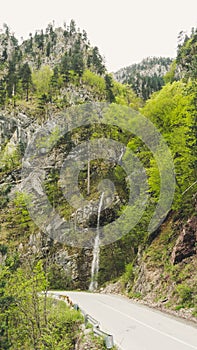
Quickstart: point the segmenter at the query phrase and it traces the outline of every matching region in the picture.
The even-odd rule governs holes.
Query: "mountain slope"
[[[160,90],[164,84],[164,80],[163,78],[168,71],[172,62],[172,59],[166,58],[149,57],[142,60],[142,62],[138,64],[134,64],[130,66],[121,69],[114,74],[115,78],[120,82],[125,84],[129,84],[133,88],[137,95],[145,100],[147,100],[153,92]]]
[[[48,27],[46,31],[38,32],[20,45],[6,26],[0,38],[1,59],[0,72],[0,148],[0,260],[4,273],[17,276],[18,267],[30,266],[30,273],[38,261],[43,263],[43,272],[47,278],[47,287],[58,289],[88,289],[90,285],[94,238],[89,236],[88,228],[109,225],[124,214],[131,193],[131,202],[135,205],[143,193],[142,204],[144,204],[144,194],[141,190],[140,183],[144,168],[147,179],[147,187],[145,192],[148,196],[147,205],[138,223],[131,229],[129,218],[136,215],[127,215],[122,228],[128,233],[109,244],[100,247],[99,270],[96,276],[99,287],[121,278],[122,287],[129,296],[164,305],[171,309],[189,309],[189,313],[196,317],[196,274],[191,273],[196,270],[196,181],[197,138],[196,115],[197,88],[195,79],[185,63],[188,59],[194,66],[196,61],[196,37],[187,39],[180,48],[175,64],[183,75],[183,79],[176,79],[172,70],[167,74],[168,82],[156,93],[151,95],[148,101],[143,102],[129,86],[116,81],[106,70],[98,49],[91,47],[85,33],[80,34],[73,21],[69,27],[60,28]],[[176,188],[172,205],[165,210],[170,212],[162,226],[150,234],[148,228],[160,197],[160,171],[168,169],[166,153],[158,147],[156,158],[151,150],[153,138],[151,133],[147,133],[147,126],[151,121],[165,141],[174,163]],[[52,223],[60,234],[59,227],[69,220],[71,237],[78,225],[85,235],[85,246],[76,247],[44,233],[43,220],[36,224],[36,219],[31,217],[28,205],[33,196],[28,196],[29,186],[33,183],[33,193],[38,193],[32,203],[41,219],[46,202],[39,203],[44,193],[53,211],[45,217],[53,218]],[[143,62],[140,71],[140,81],[146,85],[146,77],[161,79],[171,60],[163,61],[154,59]],[[77,196],[80,192],[87,201],[85,207],[81,203],[75,208],[65,195],[66,187],[60,180],[65,170],[69,179],[78,181],[79,192],[74,185],[69,187],[70,192]],[[77,174],[63,166],[67,157],[73,165],[75,160],[80,160],[83,166]],[[169,172],[165,171],[165,199],[170,195]],[[86,123],[91,111],[93,106],[93,123],[82,125],[84,113]],[[129,178],[123,165],[126,159],[133,175]],[[148,123],[139,128],[140,116],[139,111]],[[135,135],[130,128],[133,122],[140,134]],[[102,192],[105,193],[102,211],[99,205]],[[32,171],[31,165],[37,154],[39,159]],[[27,166],[27,179],[22,177],[22,169]],[[7,311],[0,300],[5,321]],[[137,159],[141,168],[132,170]],[[105,147],[103,139],[114,142]],[[0,285],[0,298],[4,292],[4,285]],[[91,149],[82,148],[91,141]],[[89,159],[89,151],[94,151],[93,159]],[[92,147],[94,142],[98,145],[99,152]],[[20,193],[25,182],[26,193]],[[8,303],[14,295],[8,295]],[[84,159],[77,158],[83,153]],[[149,95],[152,91],[145,89]],[[31,153],[28,159],[27,150]]]

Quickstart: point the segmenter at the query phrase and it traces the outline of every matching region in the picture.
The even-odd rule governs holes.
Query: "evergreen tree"
[[[51,43],[49,42],[47,43],[46,52],[46,56],[49,57],[51,52]]]
[[[63,57],[61,61],[61,73],[63,77],[63,81],[67,83],[68,83],[70,79],[70,75],[69,71],[71,70],[71,59],[67,52],[66,52]]]
[[[178,46],[178,49],[176,61],[181,71],[180,73],[182,77],[186,79],[186,80],[190,78],[195,79],[197,78],[197,28],[195,31],[193,28],[190,38],[186,35],[184,37],[183,33],[184,32],[180,33],[181,42]]]
[[[76,33],[76,25],[74,20],[72,19],[70,23],[69,30],[70,28],[69,34],[70,32],[70,36],[71,36]]]
[[[21,79],[23,89],[25,90],[26,94],[26,101],[30,100],[29,99],[29,89],[32,82],[31,70],[28,63],[25,63],[21,68],[19,74],[20,79]]]
[[[56,95],[57,97],[58,93],[60,93],[60,89],[62,85],[62,80],[63,82],[62,76],[60,74],[58,67],[56,66],[53,70],[53,74],[51,78],[51,84],[52,96],[55,95]]]
[[[107,99],[110,103],[115,102],[115,97],[113,91],[113,80],[111,75],[107,74],[105,76],[105,84],[106,88],[105,86],[106,91]]]
[[[4,79],[1,79],[0,82],[0,106],[3,106],[1,107],[5,106],[6,96],[6,83]]]
[[[44,34],[42,29],[40,34],[39,35],[36,31],[35,37],[35,41],[37,45],[38,49],[40,49],[43,53],[44,47]]]
[[[92,53],[92,63],[95,68],[97,73],[101,75],[105,73],[105,66],[104,66],[102,57],[99,52],[98,47],[94,47]]]
[[[17,73],[16,70],[16,64],[14,60],[10,60],[8,64],[8,73],[6,77],[7,89],[8,97],[11,98],[16,94],[18,79]]]
[[[81,49],[81,44],[80,39],[79,39],[75,41],[74,46],[72,57],[72,61],[71,68],[80,78],[83,75],[84,67],[83,51]]]
[[[5,62],[7,60],[8,56],[7,51],[7,47],[5,47],[2,53],[2,61]]]
[[[33,46],[33,38],[31,33],[29,34],[29,38],[26,42],[25,40],[25,52],[29,54],[30,53],[32,52]]]

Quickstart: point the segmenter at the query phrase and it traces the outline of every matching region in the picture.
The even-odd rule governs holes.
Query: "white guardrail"
[[[70,298],[67,295],[59,294],[52,292],[47,292],[48,295],[56,299],[62,300],[67,303],[70,307],[72,307],[77,310],[80,310],[84,317],[84,322],[86,326],[89,322],[93,327],[93,331],[95,335],[102,336],[104,339],[105,345],[107,349],[112,349],[114,345],[113,336],[101,330],[100,327],[99,322],[96,320],[90,315],[80,308],[78,304],[74,304]]]

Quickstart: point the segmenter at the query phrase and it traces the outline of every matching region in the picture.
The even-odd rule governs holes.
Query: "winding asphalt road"
[[[197,327],[187,322],[180,320],[144,306],[133,302],[126,298],[119,296],[81,292],[61,292],[58,294],[63,294],[68,295],[70,299],[99,322],[100,328],[108,333],[113,335],[114,340],[119,349],[124,350],[190,350],[197,349]]]

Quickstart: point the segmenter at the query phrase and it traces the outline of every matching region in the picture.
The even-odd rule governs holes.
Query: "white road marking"
[[[114,311],[117,312],[123,316],[125,316],[134,321],[145,327],[146,327],[158,333],[168,337],[184,345],[191,347],[193,349],[197,350],[197,347],[196,347],[177,338],[165,332],[158,330],[158,329],[151,326],[141,321],[140,321],[133,317],[118,310],[113,307],[106,304],[105,305],[105,306]],[[100,301],[97,301],[102,304],[104,304]]]

